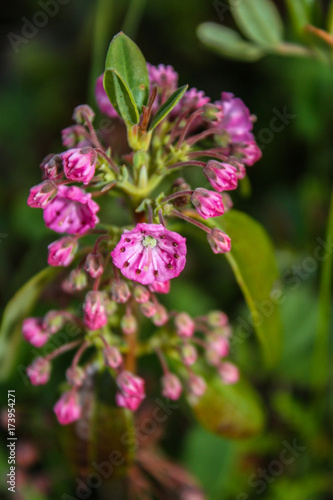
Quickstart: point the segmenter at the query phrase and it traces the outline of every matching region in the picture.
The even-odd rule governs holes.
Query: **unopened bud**
[[[45,316],[44,319],[44,323],[45,327],[48,331],[50,334],[54,334],[61,330],[65,323],[66,319],[66,318],[63,312],[54,310],[50,310]]]
[[[86,288],[88,283],[87,276],[84,270],[78,268],[73,270],[72,270],[68,278],[68,282],[69,288],[73,290],[74,291],[80,291]]]
[[[159,304],[156,307],[156,311],[154,315],[152,317],[152,321],[154,325],[159,327],[165,325],[168,321],[169,317],[168,313],[166,309],[163,305]]]
[[[212,250],[215,254],[222,253],[226,253],[230,251],[231,249],[231,240],[229,236],[221,230],[217,228],[213,228],[210,233],[207,234],[207,238]]]
[[[78,105],[74,110],[72,119],[77,122],[79,124],[85,124],[86,122],[86,118],[91,122],[92,122],[95,116],[95,114],[91,107],[88,105]]]
[[[120,325],[122,330],[124,334],[129,335],[135,334],[137,332],[138,324],[137,326],[137,321],[134,315],[130,314],[127,314],[122,317]]]
[[[196,375],[192,373],[189,378],[188,383],[188,389],[190,393],[190,395],[197,397],[201,397],[205,392],[207,387],[206,384],[205,380],[200,376]]]
[[[106,365],[114,369],[118,368],[122,363],[122,357],[120,352],[119,349],[113,346],[106,346],[103,352]]]
[[[34,208],[46,208],[51,201],[57,196],[58,189],[55,183],[47,180],[42,183],[35,186],[30,189],[30,193],[27,202],[28,206]]]
[[[218,370],[220,375],[222,379],[225,384],[232,384],[236,383],[239,379],[239,371],[237,367],[233,364],[229,362],[225,362],[220,365]]]
[[[157,310],[157,307],[153,302],[149,301],[140,305],[140,309],[143,315],[149,318],[153,317],[155,314]]]
[[[84,267],[85,271],[93,278],[97,278],[102,275],[104,270],[103,267],[103,260],[101,255],[99,254],[89,253],[87,256]]]
[[[148,301],[150,296],[150,294],[146,287],[145,287],[141,285],[135,285],[133,289],[133,295],[135,300],[139,303],[144,303]]]
[[[112,299],[118,303],[123,303],[127,302],[130,297],[131,294],[129,288],[127,284],[124,280],[114,280],[111,285],[111,289]]]
[[[184,344],[181,348],[180,355],[181,353],[181,358],[183,362],[186,366],[190,366],[194,364],[196,362],[198,355],[196,348],[193,345],[189,344]]]
[[[208,324],[211,328],[222,327],[223,327],[228,324],[228,318],[226,314],[220,311],[211,311],[207,316],[207,320]]]
[[[167,373],[169,374],[164,375],[161,380],[162,386],[162,395],[167,398],[173,400],[177,400],[179,399],[182,392],[182,386],[180,381],[178,377],[171,373]]]
[[[29,367],[28,365],[26,372],[29,378],[32,385],[43,385],[48,382],[50,377],[51,365],[49,361],[42,357],[37,357]]]
[[[66,377],[69,384],[78,387],[82,386],[85,376],[84,370],[81,367],[77,366],[72,366],[66,370]]]
[[[158,282],[156,281],[149,285],[149,290],[152,292],[162,294],[166,294],[170,292],[170,280],[169,280],[165,282]]]
[[[55,155],[48,155],[43,161],[40,166],[43,172],[44,179],[53,180],[59,180],[63,178],[63,173],[62,160],[59,154]]]
[[[192,337],[195,331],[195,323],[192,319],[187,313],[183,312],[176,315],[175,319],[176,333],[181,337]]]

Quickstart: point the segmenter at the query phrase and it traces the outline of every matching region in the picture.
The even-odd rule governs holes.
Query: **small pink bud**
[[[181,358],[183,362],[186,366],[190,366],[194,364],[196,362],[198,355],[196,348],[193,345],[189,344],[184,344],[181,348]]]
[[[29,378],[32,385],[44,385],[49,381],[51,369],[51,365],[49,361],[42,357],[37,357],[29,367],[28,365],[26,372]]]
[[[224,206],[224,213],[227,213],[233,206],[233,202],[231,197],[227,192],[223,192],[222,194],[222,198]]]
[[[164,325],[168,322],[169,318],[168,312],[164,306],[160,304],[158,304],[157,306],[156,304],[156,309],[155,313],[152,317],[152,321],[154,325],[159,327]]]
[[[82,141],[86,140],[86,137],[83,135],[85,131],[84,127],[76,126],[78,125],[74,125],[64,129],[61,131],[62,141],[63,146],[67,148],[72,148],[76,147],[80,144],[82,144]]]
[[[69,424],[79,419],[80,419],[82,410],[80,404],[78,395],[76,391],[72,390],[71,391],[65,392],[57,402],[54,407],[54,411],[60,424],[65,425]]]
[[[162,294],[166,294],[170,292],[170,279],[169,281],[163,282],[158,282],[156,281],[149,285],[149,290],[152,292]]]
[[[141,285],[135,285],[133,289],[133,295],[136,302],[140,303],[144,303],[148,301],[150,296],[150,294],[146,287],[145,287]]]
[[[77,148],[71,149],[61,154],[65,176],[69,179],[73,181],[81,182],[86,185],[90,183],[95,174],[95,168],[97,159],[97,155],[94,149],[88,146],[81,149]]]
[[[28,206],[35,208],[46,208],[55,197],[56,197],[58,189],[55,183],[51,181],[47,180],[42,183],[35,186],[30,189],[30,193],[27,202]]]
[[[50,180],[59,180],[63,178],[63,174],[62,161],[60,155],[48,155],[41,164],[41,168],[42,168],[44,174],[44,178]]]
[[[236,168],[231,164],[227,163],[219,162],[215,160],[209,160],[206,165],[203,169],[203,172],[208,180],[212,186],[216,191],[221,192],[227,190],[232,190],[237,188],[238,181]]]
[[[79,291],[83,290],[87,287],[88,283],[87,275],[86,274],[84,270],[78,268],[71,271],[68,278],[68,284],[72,291]]]
[[[83,307],[84,315],[84,322],[88,329],[93,330],[97,330],[101,328],[106,325],[108,320],[105,309],[103,297],[103,292],[94,291],[89,291],[86,296]]]
[[[114,301],[110,299],[109,298],[106,294],[104,297],[104,303],[107,316],[110,317],[116,312],[118,308],[118,304]]]
[[[122,357],[120,352],[119,349],[113,346],[106,346],[103,352],[106,365],[114,369],[118,368],[122,363]]]
[[[85,124],[86,122],[86,117],[91,123],[96,115],[90,106],[85,104],[86,105],[80,105],[75,108],[72,116],[73,120],[77,122],[79,124]]]
[[[24,339],[29,342],[37,348],[43,346],[47,342],[49,338],[49,334],[45,327],[44,323],[43,318],[28,318],[23,321],[22,328],[22,332]]]
[[[137,409],[141,402],[145,397],[144,385],[145,383],[143,379],[127,371],[122,371],[118,376],[116,380],[118,386],[120,391],[116,396],[116,402],[118,406],[127,408],[133,411]]]
[[[82,386],[83,382],[85,378],[85,373],[83,369],[81,367],[77,366],[72,366],[66,370],[66,377],[69,384],[78,387]]]
[[[205,392],[207,387],[206,384],[205,380],[200,376],[196,375],[192,373],[189,378],[188,383],[188,389],[191,395],[195,396],[196,397],[201,397]]]
[[[55,241],[48,246],[48,264],[51,266],[69,266],[73,260],[75,255],[78,248],[77,240],[71,237],[64,237]]]
[[[178,336],[188,338],[188,337],[192,337],[195,331],[195,323],[192,319],[187,313],[183,312],[176,315],[175,320],[176,332]]]
[[[210,335],[209,334],[208,341],[209,349],[210,349],[217,353],[220,357],[224,357],[228,355],[229,353],[229,343],[227,339],[223,336],[214,334]]]
[[[233,364],[229,362],[223,362],[219,367],[219,373],[222,379],[225,384],[232,384],[236,383],[239,379],[239,371],[237,367]]]
[[[143,315],[149,318],[153,317],[156,314],[157,310],[157,306],[153,302],[149,301],[140,305],[140,309]]]
[[[51,310],[45,315],[44,320],[44,324],[46,329],[50,334],[54,334],[56,333],[63,328],[64,324],[65,324],[66,318],[65,314],[61,311]]]
[[[123,333],[126,335],[131,335],[136,333],[137,331],[138,326],[137,321],[134,315],[130,314],[127,314],[122,317],[120,325]]]
[[[111,285],[111,292],[112,298],[115,302],[119,303],[123,303],[127,302],[131,295],[129,288],[127,284],[124,280],[114,280]]]
[[[101,255],[99,254],[89,253],[87,256],[86,261],[84,267],[85,271],[93,278],[97,278],[102,275],[104,270],[103,265],[103,260]]]
[[[207,234],[207,238],[210,245],[212,249],[215,254],[222,253],[226,253],[230,251],[231,249],[231,240],[229,236],[221,230],[217,228],[213,228],[210,233]]]
[[[162,386],[162,395],[167,398],[173,400],[177,400],[180,398],[182,391],[182,386],[180,381],[178,377],[171,373],[167,373],[169,374],[164,375],[161,380]]]
[[[140,405],[142,401],[142,398],[133,396],[125,396],[125,395],[121,393],[117,393],[116,396],[116,404],[120,407],[122,407],[128,409],[132,411],[136,411]]]
[[[191,201],[195,207],[198,213],[202,218],[207,219],[211,217],[215,217],[223,215],[224,211],[224,207],[223,203],[222,196],[218,193],[201,188],[197,188],[194,192],[191,197]]]
[[[220,311],[212,311],[208,314],[207,319],[208,325],[213,328],[222,327],[226,326],[229,322],[228,318],[226,314]]]

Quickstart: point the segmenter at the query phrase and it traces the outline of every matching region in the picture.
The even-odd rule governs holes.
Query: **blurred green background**
[[[55,238],[43,223],[41,211],[29,209],[25,204],[30,187],[40,182],[39,164],[45,155],[62,151],[60,130],[71,124],[72,108],[84,102],[96,107],[93,96],[94,81],[102,71],[107,48],[112,36],[122,29],[134,39],[151,64],[171,64],[179,74],[179,82],[203,90],[215,101],[223,90],[241,97],[257,118],[254,133],[263,151],[263,159],[248,172],[252,191],[234,196],[235,208],[245,211],[263,224],[274,242],[285,295],[282,310],[285,332],[283,357],[279,366],[270,374],[263,367],[253,335],[236,345],[233,355],[243,372],[259,390],[267,411],[267,426],[260,435],[249,440],[230,441],[210,434],[197,425],[187,411],[177,411],[168,424],[162,443],[166,452],[196,476],[211,500],[285,499],[322,500],[333,498],[332,465],[332,362],[321,386],[313,385],[315,340],[317,328],[320,261],[307,267],[308,257],[312,258],[319,238],[325,239],[332,182],[333,142],[333,68],[328,59],[317,57],[283,57],[273,54],[251,63],[226,59],[203,45],[197,36],[197,27],[204,22],[220,23],[221,2],[202,0],[139,0],[135,2],[102,0],[55,2],[59,12],[48,16],[46,25],[33,31],[21,32],[41,8],[42,2],[27,1],[2,4],[2,32],[0,104],[0,134],[2,166],[0,232],[0,296],[4,305],[25,281],[46,265],[47,245]],[[52,408],[56,388],[63,375],[59,374],[48,388],[26,388],[18,372],[4,385],[2,403],[6,402],[6,389],[16,387],[19,411],[18,430],[22,437],[21,480],[24,487],[20,498],[29,500],[58,499],[65,492],[74,496],[73,480],[64,465]],[[211,256],[207,249],[197,256],[192,252],[191,273],[187,273],[188,282],[175,283],[169,305],[198,314],[216,307],[225,310],[237,328],[239,318],[248,315],[240,292],[226,263]],[[275,1],[285,25],[286,37],[297,43],[308,43],[292,27],[285,2]],[[276,465],[282,451],[295,442],[302,448],[289,464]],[[308,1],[304,4],[317,4],[313,19],[324,28],[329,2]],[[272,130],[272,119],[280,113],[292,115],[278,133]],[[227,9],[223,15],[223,24],[237,30],[232,14]],[[7,471],[6,454],[1,449],[0,468]],[[9,33],[21,36],[27,32],[31,38],[13,38]],[[195,292],[195,282],[200,282],[202,289]],[[5,493],[4,479],[0,486]]]

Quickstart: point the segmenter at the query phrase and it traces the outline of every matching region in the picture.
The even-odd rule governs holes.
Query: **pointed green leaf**
[[[207,22],[200,25],[197,30],[197,34],[202,43],[203,43],[218,53],[223,55],[223,56],[244,61],[254,61],[259,59],[265,55],[264,51],[260,48],[242,39],[238,33],[231,29],[217,24],[215,23]]]
[[[21,322],[29,313],[37,301],[45,285],[59,272],[59,268],[49,267],[40,272],[28,281],[14,296],[6,306],[2,319],[0,330],[0,381],[6,378],[14,365],[17,356],[21,334]]]
[[[286,4],[289,12],[290,17],[294,27],[298,31],[302,31],[307,24],[311,24],[311,7],[306,0],[286,0]]]
[[[220,378],[215,377],[207,381],[207,388],[205,394],[195,402],[190,403],[194,413],[201,425],[211,432],[220,436],[234,439],[251,437],[260,433],[264,425],[265,417],[261,401],[259,397],[255,391],[245,380],[241,380],[235,384],[231,385],[227,385],[222,382]]]
[[[236,2],[231,2],[231,9],[237,24],[244,35],[248,37],[252,41],[256,42],[260,45],[270,47],[278,45],[283,39],[283,24],[278,11],[274,3],[270,0],[243,0]]]
[[[278,282],[279,276],[272,243],[264,228],[257,222],[246,214],[235,210],[231,210],[211,223],[219,227],[228,234],[231,239],[232,249],[226,255],[235,275],[236,279],[242,290],[252,315],[254,329],[261,344],[266,361],[268,366],[274,366],[278,361],[281,353],[283,329],[278,303],[281,293],[280,289],[273,290]]]
[[[146,62],[142,53],[136,44],[128,37],[120,31],[112,40],[109,47],[106,59],[105,67],[104,84],[105,90],[112,104],[125,121],[132,125],[138,123],[140,115],[142,111],[142,106],[148,104],[149,94],[149,80]],[[121,114],[125,112],[125,116]]]
[[[158,110],[151,123],[148,130],[149,131],[153,130],[167,115],[178,103],[184,95],[187,89],[188,89],[188,85],[184,85],[176,90],[165,102]]]

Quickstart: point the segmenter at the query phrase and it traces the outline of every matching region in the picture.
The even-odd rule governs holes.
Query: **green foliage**
[[[184,85],[176,90],[164,103],[158,110],[155,115],[149,127],[148,131],[152,131],[167,115],[178,103],[182,98],[188,88],[188,85]]]
[[[139,117],[142,111],[142,106],[147,105],[149,97],[149,83],[148,72],[145,59],[142,53],[138,47],[131,39],[121,32],[116,35],[112,40],[109,47],[106,59],[105,67],[104,84],[105,90],[113,106],[126,123],[128,125],[136,125],[139,121]]]

